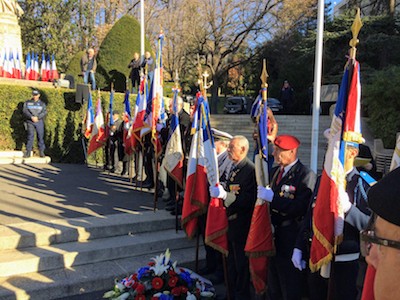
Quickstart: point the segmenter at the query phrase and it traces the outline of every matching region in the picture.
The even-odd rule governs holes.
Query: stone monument
[[[19,5],[16,0],[0,0],[0,48],[1,52],[8,51],[18,52],[20,58],[22,61],[22,50],[21,33],[21,29],[18,23],[18,19],[22,16],[23,12],[22,8]]]

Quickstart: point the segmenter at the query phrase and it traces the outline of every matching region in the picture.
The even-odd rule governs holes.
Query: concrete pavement
[[[81,218],[95,216],[100,216],[123,213],[130,213],[140,211],[153,211],[153,190],[135,188],[129,181],[129,177],[124,177],[103,171],[99,168],[89,167],[85,165],[63,164],[20,164],[18,165],[0,165],[0,225],[6,225],[27,222],[33,222],[72,218]],[[165,205],[163,201],[158,201],[158,208],[163,209]]]

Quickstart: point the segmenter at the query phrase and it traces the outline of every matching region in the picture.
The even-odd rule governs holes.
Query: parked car
[[[267,105],[274,113],[281,112],[283,110],[283,106],[279,100],[275,98],[268,98],[267,101]]]
[[[251,100],[247,97],[241,96],[235,96],[233,97],[228,97],[225,101],[224,107],[223,109],[224,113],[234,114],[247,113],[249,112],[252,104]]]

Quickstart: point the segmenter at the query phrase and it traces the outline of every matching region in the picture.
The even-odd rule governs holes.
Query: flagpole
[[[141,48],[140,53],[141,51],[141,57],[143,61],[145,49],[145,30],[144,26],[145,22],[144,17],[144,0],[140,0],[140,38]]]
[[[314,66],[314,73],[313,96],[312,128],[311,151],[310,167],[316,174],[318,167],[318,147],[319,125],[320,102],[321,88],[322,66],[323,35],[324,27],[324,0],[318,0],[317,28],[316,50]]]

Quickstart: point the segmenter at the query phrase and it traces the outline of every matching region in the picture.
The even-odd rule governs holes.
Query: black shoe
[[[176,215],[177,214],[178,216],[182,214],[182,210],[180,209],[178,209],[178,215],[176,212],[176,210],[171,211],[170,214],[172,215]]]
[[[39,154],[39,156],[43,158],[44,157],[45,157],[44,151],[40,151]]]
[[[171,205],[169,205],[165,207],[165,210],[170,211],[174,211],[175,209],[175,204]]]
[[[144,188],[150,188],[148,189],[153,188],[154,188],[154,183],[150,181],[146,181],[146,179],[141,186]],[[139,185],[140,187],[140,184]]]
[[[123,176],[127,175],[127,171],[126,170],[122,170],[121,174],[119,175]]]
[[[27,151],[23,154],[23,158],[28,158],[32,155],[31,154],[30,155],[31,151]]]

